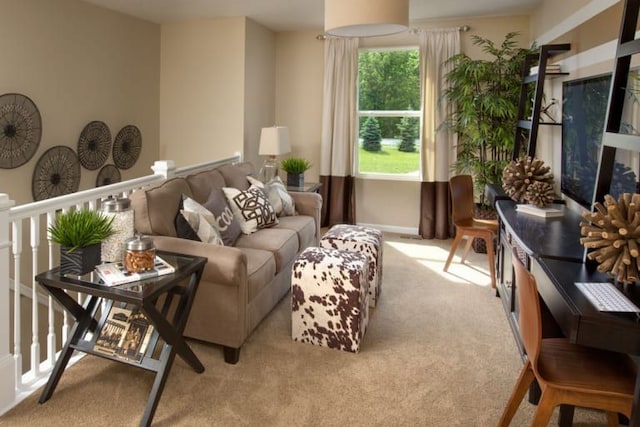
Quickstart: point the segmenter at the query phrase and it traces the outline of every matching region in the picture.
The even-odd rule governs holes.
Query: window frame
[[[360,124],[362,118],[371,117],[419,117],[419,133],[418,140],[422,141],[423,116],[422,87],[422,82],[419,80],[420,102],[420,110],[361,110],[357,109],[356,113],[357,117],[358,127],[356,131],[356,140],[354,157],[355,161],[355,174],[356,178],[371,180],[405,181],[412,182],[420,182],[423,176],[422,165],[422,161],[418,161],[418,173],[414,175],[387,173],[383,173],[361,172],[359,160],[360,142]],[[416,50],[419,54],[419,45],[412,46],[365,47],[358,49],[358,56],[363,52],[376,52],[403,51]],[[358,76],[357,99],[356,105],[359,107],[360,81]],[[418,153],[421,153],[421,143],[418,143]]]

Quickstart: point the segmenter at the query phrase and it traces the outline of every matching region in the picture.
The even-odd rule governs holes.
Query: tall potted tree
[[[446,76],[449,86],[444,95],[455,106],[454,111],[443,124],[457,133],[458,139],[457,159],[452,166],[456,173],[464,173],[473,175],[477,199],[481,205],[485,205],[484,190],[486,184],[500,184],[503,170],[511,158],[513,149],[523,66],[526,54],[534,53],[535,49],[519,48],[516,38],[518,33],[511,32],[506,35],[504,40],[499,46],[490,40],[476,35],[472,36],[474,44],[481,47],[486,56],[484,59],[473,59],[464,53],[453,56],[446,62],[453,67]]]

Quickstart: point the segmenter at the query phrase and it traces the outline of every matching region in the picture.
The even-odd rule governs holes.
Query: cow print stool
[[[367,275],[368,259],[366,255],[353,252],[315,247],[308,247],[299,255],[292,266],[291,292],[292,312],[292,337],[295,341],[358,353],[368,322],[369,293]]]
[[[382,281],[382,261],[383,243],[382,232],[374,228],[362,226],[342,224],[338,224],[333,226],[320,240],[320,247],[352,251],[368,254],[370,261],[368,271],[370,300],[369,301],[370,307],[375,307],[380,297]]]

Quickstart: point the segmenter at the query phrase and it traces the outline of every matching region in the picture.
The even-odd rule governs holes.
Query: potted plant
[[[284,159],[281,163],[281,167],[287,174],[287,186],[302,187],[304,182],[304,172],[309,169],[312,165],[309,161],[303,158],[297,157],[291,157]]]
[[[453,168],[456,173],[472,174],[474,182],[476,194],[481,206],[485,206],[484,191],[486,184],[501,185],[502,171],[512,157],[522,77],[522,69],[526,55],[533,53],[534,49],[518,48],[515,39],[518,33],[507,33],[501,45],[497,46],[490,40],[476,35],[472,36],[474,44],[480,46],[486,55],[485,59],[472,59],[463,53],[451,57],[447,62],[453,68],[445,75],[450,86],[445,90],[444,97],[454,104],[454,111],[442,124],[458,134],[458,153]]]
[[[91,271],[95,266],[101,262],[101,243],[116,232],[112,225],[114,217],[108,217],[97,211],[84,209],[60,213],[53,224],[48,229],[51,240],[60,245],[60,270],[62,274],[69,273],[81,275]]]

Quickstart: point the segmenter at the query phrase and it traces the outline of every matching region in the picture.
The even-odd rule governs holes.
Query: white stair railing
[[[105,186],[18,206],[11,200],[8,194],[0,193],[0,379],[0,415],[9,410],[45,383],[55,363],[57,355],[67,339],[74,319],[52,299],[41,291],[34,278],[40,272],[55,267],[57,246],[50,240],[46,230],[55,219],[56,212],[78,209],[97,209],[102,199],[114,195],[126,197],[135,190],[162,182],[166,179],[178,176],[183,176],[229,163],[242,161],[241,153],[237,153],[231,157],[176,169],[173,161],[157,161],[151,168],[154,174]],[[23,327],[25,300],[30,300],[30,343],[23,342],[26,331]],[[29,350],[28,365],[23,368],[25,362],[23,352]],[[60,317],[61,312],[62,323],[57,330],[55,318]],[[74,363],[82,357],[76,354],[69,363]],[[41,352],[41,340],[46,347],[45,352]],[[83,296],[78,294],[78,302],[83,303]],[[39,327],[46,321],[46,330]],[[11,315],[13,319],[13,329],[11,329]],[[43,360],[41,353],[47,355]],[[40,244],[45,239],[47,244]],[[25,251],[26,244],[30,248]]]

